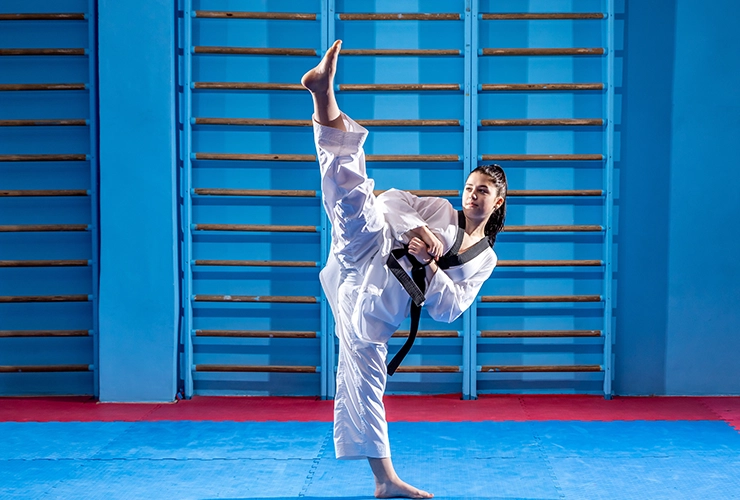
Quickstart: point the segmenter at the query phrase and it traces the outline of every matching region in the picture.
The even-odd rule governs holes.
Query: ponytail
[[[488,238],[491,247],[493,247],[498,233],[503,230],[506,214],[506,206],[507,184],[506,176],[502,167],[496,164],[482,165],[473,170],[471,174],[476,172],[484,174],[490,177],[497,191],[497,195],[502,197],[504,201],[489,217],[484,229],[484,233]]]

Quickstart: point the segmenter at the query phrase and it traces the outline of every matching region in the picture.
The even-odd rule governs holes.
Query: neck
[[[478,221],[472,220],[466,217],[466,224],[465,231],[469,236],[474,237],[479,237],[481,238],[485,236],[485,229],[486,221]]]

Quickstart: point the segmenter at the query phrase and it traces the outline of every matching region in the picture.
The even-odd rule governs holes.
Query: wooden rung
[[[604,263],[600,260],[500,260],[496,263],[498,267],[569,267],[592,266],[600,266]]]
[[[214,46],[194,46],[194,53],[199,54],[228,54],[251,55],[281,55],[304,56],[316,56],[318,52],[314,49],[288,48],[272,48],[250,47],[236,47]]]
[[[510,232],[599,232],[603,230],[603,227],[598,225],[506,225],[503,231]]]
[[[0,91],[34,91],[57,90],[85,90],[86,88],[85,83],[73,83],[69,84],[0,84]]]
[[[89,260],[0,260],[0,267],[85,267],[89,265]]]
[[[481,372],[601,372],[602,370],[600,365],[485,365],[481,367]]]
[[[195,124],[200,125],[227,125],[250,126],[285,126],[308,127],[312,126],[312,122],[308,120],[268,119],[244,118],[195,118]],[[432,119],[390,120],[379,119],[370,119],[366,120],[356,120],[361,126],[380,127],[407,126],[411,127],[424,126],[461,126],[460,120]]]
[[[462,16],[458,13],[341,13],[337,15],[340,21],[379,21],[384,20],[395,21],[412,20],[433,21],[456,20],[460,20]]]
[[[486,303],[540,303],[585,302],[601,302],[601,296],[597,295],[557,296],[481,296],[481,302]]]
[[[220,337],[253,338],[317,338],[317,332],[313,331],[293,331],[271,330],[196,330],[195,335],[201,337]]]
[[[195,160],[219,160],[242,161],[274,161],[297,162],[316,162],[316,155],[286,154],[239,154],[217,153],[195,153]]]
[[[551,84],[545,83],[541,84],[481,84],[481,91],[595,91],[599,91],[604,90],[604,83],[555,83]]]
[[[244,365],[227,365],[205,364],[199,364],[194,367],[197,372],[238,372],[269,373],[316,373],[318,369],[314,366],[296,366],[276,365],[266,366]]]
[[[0,303],[27,303],[50,302],[88,302],[89,298],[88,295],[57,295],[53,296],[0,296]]]
[[[257,189],[233,189],[211,188],[195,188],[195,194],[202,195],[225,196],[258,196],[281,197],[316,197],[318,193],[314,190],[279,190]]]
[[[574,337],[601,337],[601,330],[488,330],[486,331],[481,331],[481,337],[486,338],[551,338]]]
[[[285,261],[263,260],[196,260],[194,265],[211,266],[233,266],[256,267],[319,267],[318,263],[314,261]]]
[[[604,119],[486,119],[480,121],[480,125],[484,127],[507,127],[530,126],[604,126]]]
[[[195,302],[233,302],[256,303],[291,303],[312,304],[317,303],[316,297],[312,296],[251,296],[229,295],[195,295]]]
[[[90,335],[89,330],[0,330],[0,338],[19,337],[86,337]]]
[[[425,366],[399,366],[396,371],[398,373],[459,373],[461,369],[457,366],[436,366],[429,365]]]
[[[84,231],[88,231],[88,225],[82,224],[52,224],[48,225],[0,225],[0,232],[63,232]]]
[[[460,161],[460,157],[457,155],[366,155],[366,161],[369,162],[456,162]]]
[[[83,119],[24,119],[22,120],[0,120],[0,126],[87,126],[87,120]]]
[[[223,90],[269,90],[292,91],[307,91],[301,84],[291,83],[270,83],[248,82],[195,82],[193,86],[194,89]]]
[[[0,197],[17,197],[40,196],[87,196],[87,190],[0,190]]]
[[[573,20],[596,19],[604,19],[604,13],[484,13],[480,15],[482,20]]]
[[[424,338],[455,338],[459,337],[458,331],[448,330],[421,330],[417,332],[417,337]],[[409,330],[400,330],[395,332],[392,336],[395,337],[409,337]]]
[[[604,159],[603,155],[599,154],[551,154],[547,155],[539,154],[484,154],[482,157],[482,161],[603,161]]]
[[[58,161],[87,161],[87,156],[83,154],[25,154],[23,155],[0,155],[0,162],[35,162]]]
[[[456,197],[460,196],[460,191],[456,190],[405,190],[414,195],[424,197]],[[377,196],[386,191],[384,190],[374,190],[374,194]]]
[[[316,13],[299,13],[277,12],[253,12],[231,11],[206,11],[200,10],[195,12],[195,18],[214,18],[237,19],[259,19],[282,20],[298,20],[313,21],[317,19]]]
[[[81,48],[14,48],[12,49],[0,49],[0,56],[44,56],[48,55],[53,56],[85,56],[85,49]]]
[[[85,20],[85,13],[17,13],[13,14],[3,13],[0,16],[0,21],[29,20]]]
[[[458,56],[463,53],[458,49],[343,49],[340,51],[341,55],[354,56]]]
[[[461,126],[460,120],[444,119],[421,119],[399,120],[370,119],[366,120],[356,120],[357,123],[363,126],[378,127],[406,126],[410,126],[414,127],[419,126]]]
[[[310,120],[268,119],[243,118],[195,118],[195,124],[202,125],[228,125],[251,126],[284,126],[307,127],[313,126]]]
[[[461,90],[461,84],[339,84],[339,91],[457,91]]]
[[[0,366],[0,373],[38,373],[45,372],[43,373],[64,372],[89,372],[89,365],[85,364],[80,364],[78,365],[32,365]]]
[[[506,196],[535,196],[539,197],[544,196],[603,196],[603,190],[509,190]]]
[[[313,233],[317,232],[317,226],[289,225],[274,225],[252,224],[195,224],[195,229],[201,231],[232,231],[255,232],[308,232]]]
[[[603,55],[605,52],[603,48],[484,48],[481,55],[488,56],[562,56],[599,55]]]

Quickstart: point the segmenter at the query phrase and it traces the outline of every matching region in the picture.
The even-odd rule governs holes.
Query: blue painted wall
[[[615,390],[620,394],[739,394],[740,313],[737,306],[740,295],[740,265],[737,260],[740,238],[734,228],[740,211],[740,199],[737,195],[740,173],[735,167],[734,148],[740,127],[740,98],[736,91],[740,68],[736,56],[739,43],[734,20],[740,8],[731,1],[712,2],[656,0],[648,2],[629,2],[626,9],[621,172],[616,368]]]
[[[100,365],[100,400],[105,401],[164,401],[173,399],[176,391],[179,300],[176,176],[175,65],[175,14],[173,2],[166,0],[140,0],[132,1],[100,0],[99,8],[101,208]]]

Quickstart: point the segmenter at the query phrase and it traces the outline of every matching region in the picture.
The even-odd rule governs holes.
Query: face
[[[463,206],[463,210],[467,218],[478,221],[482,221],[487,220],[493,211],[502,205],[504,201],[502,197],[498,195],[498,191],[489,176],[480,172],[474,172],[468,178],[465,185],[462,198]]]

